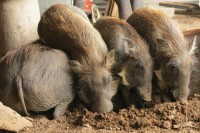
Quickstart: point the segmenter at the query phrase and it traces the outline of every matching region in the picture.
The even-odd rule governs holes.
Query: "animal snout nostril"
[[[145,108],[150,108],[154,106],[154,102],[152,101],[144,101],[143,104]]]
[[[170,99],[171,102],[175,102],[176,100],[175,92],[175,88],[172,89],[172,87],[167,86],[165,92],[165,98],[166,96],[169,100]],[[165,100],[164,99],[164,101],[165,101]],[[167,101],[168,101],[168,100],[167,99]]]
[[[175,87],[167,86],[166,85],[166,89],[168,93],[173,93],[171,92],[175,91]]]
[[[154,106],[156,104],[152,101],[146,101],[142,99],[140,101],[139,99],[136,103],[137,108],[141,109],[142,108],[150,108]]]
[[[113,110],[113,106],[112,102],[105,102],[102,104],[97,106],[97,105],[92,106],[91,110],[94,112],[103,113],[111,112]]]

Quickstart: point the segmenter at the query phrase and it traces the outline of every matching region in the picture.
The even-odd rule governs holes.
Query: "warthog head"
[[[79,62],[75,61],[70,61],[70,64],[72,69],[77,75],[79,80],[78,81],[79,91],[78,89],[78,94],[84,103],[91,105],[92,110],[97,112],[106,113],[104,112],[109,112],[113,109],[113,105],[111,100],[114,95],[116,94],[118,85],[118,81],[114,80],[110,71],[112,67],[115,62],[115,54],[114,50],[110,52],[109,52],[105,60],[100,64],[88,67],[85,67],[84,64],[80,64]]]

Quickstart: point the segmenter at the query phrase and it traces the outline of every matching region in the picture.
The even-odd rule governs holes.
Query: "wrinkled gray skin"
[[[71,61],[69,62],[70,66],[76,77],[77,92],[81,100],[86,104],[90,106],[93,111],[105,113],[105,112],[109,112],[113,109],[113,105],[111,100],[117,91],[118,81],[113,79],[110,71],[112,67],[115,62],[115,51],[110,51],[109,53],[106,45],[98,31],[94,28],[92,24],[72,11],[69,7],[63,4],[58,4],[49,8],[42,16],[38,26],[38,32],[40,37],[50,46],[61,50],[67,53]]]
[[[192,68],[192,71],[190,79],[190,86],[189,84],[190,91],[190,95],[188,96],[192,97],[195,94],[200,94],[200,29],[193,29],[195,30],[191,30],[185,31],[183,32],[185,37],[188,41],[190,45],[190,48],[192,44],[195,37],[196,37],[196,47],[197,47],[195,51],[195,56],[196,58],[194,64]]]
[[[146,43],[134,29],[127,23],[119,19],[111,17],[101,17],[94,25],[94,27],[99,31],[107,45],[109,50],[115,50],[117,54],[116,56],[116,60],[117,64],[115,66],[113,70],[113,73],[114,77],[121,79],[120,84],[120,90],[121,90],[125,100],[126,105],[129,106],[131,102],[131,90],[134,89],[141,101],[147,102],[151,101],[152,84],[151,84],[153,69],[153,60],[150,55],[148,47]]]
[[[54,118],[61,116],[65,113],[67,109],[69,104],[73,99],[74,96],[72,88],[72,79],[71,70],[68,63],[68,59],[64,52],[59,50],[51,49],[41,45],[37,43],[28,44],[20,48],[13,51],[7,53],[0,61],[0,101],[7,106],[8,106],[20,113],[24,114],[29,115],[28,111],[35,111],[33,112],[45,111],[52,108],[55,108],[53,115]]]
[[[194,52],[195,42],[190,50],[188,46],[187,42],[184,37],[183,34],[173,20],[161,11],[153,9],[147,8],[141,8],[135,11],[126,21],[131,24],[144,39],[147,40],[147,44],[149,45],[151,55],[155,60],[155,66],[154,70],[159,70],[155,72],[159,79],[159,83],[161,91],[164,95],[160,97],[165,101],[172,101],[174,100],[166,97],[164,98],[166,92],[172,94],[173,98],[176,100],[186,101],[189,94],[189,88],[190,76],[192,69],[192,65],[194,61],[193,56],[194,58]]]

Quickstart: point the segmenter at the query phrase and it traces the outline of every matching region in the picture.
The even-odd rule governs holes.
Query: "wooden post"
[[[29,43],[37,39],[38,39],[37,27],[40,19],[38,0],[0,0],[0,57],[10,50],[15,49],[21,46]]]

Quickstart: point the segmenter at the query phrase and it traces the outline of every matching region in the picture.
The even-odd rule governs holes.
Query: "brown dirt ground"
[[[67,112],[65,116],[52,120],[48,120],[45,116],[39,115],[30,118],[34,125],[32,128],[27,128],[23,129],[20,133],[35,133],[39,132],[46,133],[54,133],[77,132],[81,132],[85,133],[90,132],[98,132],[103,133],[110,132],[114,133],[121,132],[177,132],[200,132],[200,95],[196,95],[196,97],[190,100],[186,103],[181,102],[160,104],[156,105],[152,108],[148,109],[136,109],[133,105],[127,109],[122,109],[118,112],[112,112],[104,114],[96,113],[91,112],[86,109],[73,109]]]
[[[110,133],[133,132],[187,132],[191,133],[196,132],[200,132],[200,95],[196,95],[195,97],[190,100],[186,103],[180,102],[170,103],[158,104],[151,108],[147,109],[137,109],[133,106],[126,109],[122,109],[117,112],[112,112],[104,114],[95,113],[91,112],[84,108],[80,109],[74,109],[76,108],[71,109],[67,112],[65,116],[52,120],[48,119],[45,115],[35,115],[30,118],[26,118],[33,122],[33,127],[24,129],[19,133],[62,133],[75,132],[92,133],[96,132],[103,133],[112,132]],[[175,15],[174,18],[179,23],[182,30],[186,30],[196,28],[200,28],[200,17],[196,16]]]

